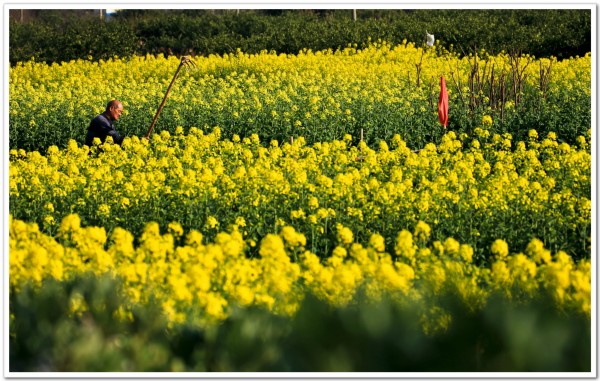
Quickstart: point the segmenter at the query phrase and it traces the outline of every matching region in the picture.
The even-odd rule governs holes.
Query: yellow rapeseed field
[[[549,291],[558,306],[591,315],[591,131],[587,125],[565,132],[528,129],[511,132],[496,116],[519,115],[526,92],[550,101],[536,106],[553,115],[585,115],[579,101],[591,95],[591,55],[561,61],[528,57],[515,58],[505,54],[462,57],[408,43],[392,47],[386,44],[292,55],[270,53],[193,57],[200,70],[180,75],[150,142],[139,138],[147,130],[179,59],[148,56],[95,62],[82,60],[46,65],[30,61],[9,68],[9,107],[11,146],[9,162],[10,231],[10,287],[15,292],[28,282],[39,284],[46,278],[65,280],[87,272],[121,277],[132,303],[146,303],[156,297],[171,323],[190,322],[205,324],[224,320],[237,306],[261,306],[277,314],[292,315],[308,292],[336,306],[347,306],[360,291],[375,300],[389,294],[402,303],[420,304],[425,331],[447,328],[453,319],[436,299],[451,291],[475,310],[497,292],[519,301]],[[118,129],[127,136],[120,147],[109,141],[89,147],[80,144],[90,120],[113,98],[120,98],[126,107]],[[445,74],[453,107],[478,107],[473,128],[447,132],[436,122],[439,76]],[[467,86],[475,63],[498,76],[520,73],[514,92],[500,105],[480,88]],[[72,297],[73,315],[87,309],[81,298]],[[553,82],[546,84],[540,76],[551,65]],[[122,318],[130,316],[132,306],[122,306]],[[361,142],[357,131],[364,130],[366,139]]]
[[[167,130],[173,135],[176,126],[206,128],[221,127],[225,136],[259,134],[261,139],[289,140],[292,136],[305,138],[309,144],[319,141],[342,139],[347,132],[357,138],[362,127],[366,141],[374,143],[379,139],[390,140],[395,132],[402,134],[410,146],[420,148],[434,137],[441,136],[442,130],[437,122],[437,104],[440,76],[446,77],[450,99],[450,124],[468,124],[464,118],[470,106],[478,104],[477,112],[489,113],[493,111],[508,117],[537,110],[540,106],[536,99],[545,98],[544,114],[589,114],[589,99],[591,95],[591,55],[564,60],[528,57],[513,57],[505,52],[494,56],[482,51],[476,56],[461,57],[442,51],[440,47],[425,48],[409,43],[394,46],[384,43],[375,43],[364,49],[353,47],[332,51],[304,51],[294,55],[263,51],[259,54],[238,53],[193,57],[199,70],[182,73],[176,81],[155,131]],[[20,63],[9,69],[11,143],[12,147],[34,150],[55,144],[64,149],[69,138],[81,142],[91,118],[101,112],[109,99],[118,98],[123,101],[125,110],[118,128],[123,134],[141,136],[145,134],[178,64],[178,57],[149,56],[116,58],[100,62],[80,60],[47,65],[32,61]],[[500,79],[504,79],[505,99],[501,102]],[[589,126],[579,127],[579,133],[583,134]],[[562,118],[568,123],[574,118]]]
[[[311,292],[335,305],[346,305],[361,287],[374,299],[388,292],[405,301],[428,300],[423,315],[435,309],[436,294],[454,289],[473,309],[484,304],[489,293],[500,292],[520,298],[534,296],[540,289],[551,291],[559,305],[572,306],[589,315],[591,286],[589,253],[576,249],[570,255],[563,250],[549,251],[539,237],[561,248],[560,231],[571,229],[584,234],[591,221],[589,141],[582,137],[579,148],[555,141],[554,135],[540,141],[535,131],[530,131],[530,141],[513,144],[509,136],[487,136],[486,120],[466,148],[454,133],[447,134],[439,147],[432,144],[415,154],[398,135],[389,146],[383,141],[376,150],[362,144],[349,147],[346,140],[305,145],[302,139],[280,145],[275,141],[268,147],[260,146],[258,137],[223,140],[218,129],[207,135],[194,128],[189,135],[161,132],[150,142],[128,137],[121,147],[110,142],[90,148],[71,141],[66,149],[50,148],[46,156],[11,149],[10,172],[11,212],[10,233],[10,282],[14,288],[28,280],[39,282],[46,277],[62,279],[90,271],[99,274],[109,272],[124,279],[131,299],[140,304],[156,296],[173,323],[193,318],[208,321],[226,318],[232,306],[259,305],[281,314],[293,314],[306,292]],[[487,221],[505,224],[494,229],[477,231],[476,226]],[[556,235],[532,227],[528,221],[538,222]],[[436,312],[438,323],[448,324],[450,317]],[[39,217],[40,224],[26,222],[28,214]],[[434,330],[437,323],[426,319],[424,324]]]
[[[158,224],[149,222],[135,248],[133,235],[123,228],[116,228],[109,237],[101,227],[82,227],[80,218],[74,214],[63,218],[58,234],[60,242],[40,232],[37,225],[10,219],[10,284],[17,289],[26,279],[38,282],[47,277],[63,280],[86,272],[92,272],[99,275],[109,273],[124,279],[126,292],[134,302],[141,303],[157,297],[171,322],[192,322],[205,324],[226,318],[232,307],[258,305],[280,314],[293,314],[305,294],[309,291],[336,306],[344,306],[350,301],[360,287],[365,287],[368,296],[375,300],[384,295],[394,295],[401,301],[429,301],[423,311],[426,329],[435,329],[437,324],[447,324],[452,317],[443,314],[433,321],[427,319],[427,312],[437,307],[431,304],[437,294],[454,290],[472,309],[482,306],[491,292],[506,293],[508,297],[532,297],[541,289],[550,291],[559,306],[573,307],[589,315],[591,311],[591,265],[589,259],[575,262],[564,252],[552,253],[538,240],[532,240],[524,253],[510,253],[506,241],[496,240],[491,248],[494,258],[486,268],[473,264],[473,248],[452,238],[426,244],[432,228],[420,221],[413,233],[403,230],[398,233],[394,247],[386,252],[381,235],[373,234],[366,245],[353,242],[353,231],[341,225],[336,226],[337,244],[331,257],[324,261],[305,247],[306,237],[290,226],[284,226],[278,234],[267,234],[259,244],[260,257],[250,258],[245,255],[247,245],[237,225],[229,232],[219,232],[213,242],[204,243],[201,232],[191,231],[183,238],[181,225],[170,224],[168,233],[160,234]],[[81,313],[87,306],[73,300],[73,313]],[[125,315],[130,306],[123,306]],[[175,244],[182,238],[183,244]],[[291,260],[297,254],[298,261]]]

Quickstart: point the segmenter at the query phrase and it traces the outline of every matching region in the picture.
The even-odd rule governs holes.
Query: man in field
[[[85,144],[92,147],[94,138],[99,138],[103,142],[105,141],[107,136],[111,136],[116,144],[122,144],[123,139],[116,130],[114,124],[120,117],[123,111],[123,104],[118,100],[112,100],[107,104],[106,109],[103,113],[96,116],[91,122],[88,128],[85,140]]]

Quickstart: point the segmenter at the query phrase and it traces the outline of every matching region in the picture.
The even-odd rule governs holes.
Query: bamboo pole
[[[177,77],[181,69],[186,62],[186,57],[182,57],[182,59],[169,85],[161,103],[159,107],[151,125],[146,135],[146,139],[150,139],[149,138],[154,128],[160,114],[165,104],[166,100]]]

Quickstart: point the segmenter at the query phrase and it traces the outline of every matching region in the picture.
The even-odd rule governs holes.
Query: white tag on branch
[[[426,30],[426,42],[429,47],[433,46],[434,44],[435,39],[433,34],[429,34]]]

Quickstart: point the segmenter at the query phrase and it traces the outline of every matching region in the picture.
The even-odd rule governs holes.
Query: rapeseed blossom
[[[500,259],[504,259],[508,256],[509,252],[508,249],[508,245],[505,241],[501,239],[496,239],[498,240],[495,240],[491,248],[492,253],[498,258]]]
[[[559,232],[568,230],[584,232],[591,223],[591,155],[587,150],[546,139],[520,143],[515,151],[498,150],[488,143],[481,148],[465,147],[457,135],[449,132],[439,146],[430,145],[418,153],[411,153],[400,138],[394,139],[389,150],[374,150],[367,146],[349,147],[345,141],[325,142],[306,147],[299,138],[294,144],[272,145],[266,148],[249,138],[237,143],[221,138],[219,129],[205,135],[200,129],[183,136],[158,135],[152,146],[139,139],[125,139],[123,147],[107,144],[114,149],[96,157],[88,155],[89,149],[71,144],[64,150],[53,149],[48,158],[35,152],[11,155],[9,176],[11,213],[19,219],[30,215],[45,233],[54,234],[59,230],[59,222],[69,214],[77,214],[89,224],[105,226],[106,232],[124,226],[138,236],[147,220],[155,220],[161,229],[176,229],[180,236],[194,229],[212,240],[220,230],[237,225],[250,246],[260,242],[266,232],[278,233],[273,227],[290,226],[305,236],[307,248],[318,249],[320,256],[327,257],[337,242],[349,245],[356,241],[366,244],[375,231],[389,244],[395,245],[398,224],[415,229],[413,240],[418,247],[431,239],[430,230],[444,228],[446,237],[434,237],[443,241],[450,236],[461,237],[474,246],[473,259],[482,260],[484,243],[497,239],[486,226],[490,226],[509,244],[516,240],[519,251],[526,251],[526,226],[540,226],[534,234],[552,246],[564,244]],[[569,248],[570,254],[581,258],[587,256],[587,245]],[[96,197],[98,190],[112,193],[110,198]],[[276,224],[266,223],[265,216],[277,215]],[[463,221],[469,221],[470,229],[462,229]],[[359,156],[366,158],[359,162],[349,160]],[[331,238],[320,240],[321,234]],[[471,218],[475,214],[486,218]]]
[[[54,239],[40,232],[36,225],[10,218],[10,285],[15,288],[29,280],[39,283],[46,278],[67,279],[89,271],[99,274],[109,273],[124,280],[124,289],[134,303],[144,303],[152,299],[160,301],[164,313],[173,324],[191,318],[208,325],[225,319],[235,305],[247,306],[257,305],[277,313],[289,315],[296,311],[305,293],[310,292],[334,305],[343,306],[362,288],[369,297],[376,299],[385,294],[395,295],[398,300],[407,298],[416,303],[429,303],[425,310],[439,312],[435,296],[454,288],[468,306],[479,308],[491,292],[500,291],[513,298],[532,297],[540,289],[550,290],[558,305],[574,307],[589,315],[591,290],[589,260],[575,262],[563,252],[556,253],[549,262],[537,263],[523,253],[511,254],[499,239],[495,244],[499,258],[488,266],[481,267],[468,260],[472,252],[470,246],[449,238],[443,244],[438,241],[417,250],[411,243],[412,232],[399,232],[396,251],[403,254],[395,260],[384,249],[380,236],[374,234],[370,245],[366,247],[354,242],[349,247],[337,246],[326,261],[304,248],[296,263],[291,260],[294,250],[304,244],[303,238],[291,227],[284,227],[279,235],[269,234],[260,242],[259,257],[248,257],[245,253],[249,249],[239,231],[219,232],[214,242],[203,243],[197,232],[189,232],[184,244],[174,247],[173,242],[180,234],[176,225],[163,235],[152,222],[146,226],[138,247],[134,247],[132,234],[119,227],[108,237],[101,228],[81,226],[76,215],[69,215],[60,222],[61,237]],[[452,317],[446,316],[440,321],[424,312],[424,330],[431,330],[440,323],[447,328]],[[73,295],[71,312],[78,314],[87,308]],[[539,241],[533,240],[529,246],[540,251]]]
[[[489,115],[484,115],[482,118],[482,125],[487,128],[491,127],[493,122],[492,117]]]
[[[437,85],[440,73],[452,71],[457,79],[470,77],[473,64],[470,57],[464,57],[407,42],[394,46],[384,42],[373,42],[363,48],[349,47],[319,52],[303,51],[295,55],[282,55],[266,51],[255,54],[242,53],[192,57],[199,67],[198,71],[182,74],[156,129],[159,133],[168,130],[172,136],[179,136],[196,126],[200,128],[222,126],[229,137],[262,131],[280,143],[303,136],[308,142],[339,139],[362,128],[372,142],[390,126],[400,133],[407,133],[422,144],[426,143],[423,134],[411,127],[427,124],[436,118],[437,113],[431,88]],[[144,134],[164,92],[164,85],[179,62],[176,56],[147,55],[124,58],[115,57],[104,61],[75,60],[57,65],[48,65],[34,61],[18,63],[9,69],[11,141],[30,149],[46,148],[60,141],[63,146],[71,139],[79,139],[90,119],[102,111],[102,107],[114,94],[115,90],[106,85],[105,77],[116,81],[125,109],[120,125],[128,136]],[[561,112],[562,102],[576,93],[581,99],[591,95],[591,54],[582,57],[560,60],[552,59],[551,83],[544,97],[553,111]],[[481,77],[499,78],[511,70],[515,59],[505,52],[494,56],[482,52],[477,54]],[[547,59],[531,59],[517,61],[524,91],[537,97],[540,81],[540,66],[549,64]],[[479,97],[480,86],[463,86],[459,89],[449,88],[450,102]],[[504,112],[520,112],[515,94],[505,101]],[[482,112],[491,117],[487,107],[495,103],[487,99]],[[415,74],[415,62],[421,60],[419,80]],[[427,34],[427,41],[433,45],[433,35]],[[383,114],[391,123],[380,123]],[[489,130],[486,116],[482,130]],[[137,80],[132,80],[131,73],[139,73]],[[568,89],[568,95],[564,95],[561,89]],[[65,114],[69,123],[63,125]]]
[[[258,306],[278,314],[293,315],[308,292],[336,306],[348,306],[359,291],[374,300],[390,294],[394,300],[420,306],[424,331],[432,335],[449,328],[453,321],[438,298],[452,291],[471,309],[482,307],[491,293],[500,292],[518,301],[548,290],[559,308],[570,308],[591,315],[591,130],[581,134],[572,145],[562,142],[560,133],[530,130],[523,142],[508,134],[494,133],[491,112],[486,111],[471,134],[450,132],[413,153],[401,135],[391,135],[373,145],[357,141],[356,130],[363,127],[370,137],[386,117],[409,133],[410,127],[436,117],[429,89],[450,66],[459,78],[467,78],[472,67],[471,61],[407,43],[396,46],[378,43],[366,47],[283,55],[266,52],[193,58],[202,70],[182,76],[151,142],[138,138],[152,117],[177,57],[150,56],[108,60],[98,63],[82,60],[50,66],[28,61],[9,68],[11,138],[23,143],[32,133],[45,138],[46,153],[13,148],[9,153],[9,284],[14,289],[49,278],[65,280],[87,272],[116,276],[124,280],[124,291],[134,305],[156,299],[170,323],[195,322],[210,324],[226,319],[237,306]],[[120,146],[97,140],[91,148],[63,138],[64,149],[57,147],[50,129],[75,140],[111,95],[102,78],[113,78],[119,85],[125,107],[122,124],[130,136]],[[553,63],[553,81],[546,96],[558,95],[565,87],[579,89],[590,97],[590,55]],[[480,59],[480,64],[502,73],[512,63],[505,53]],[[537,87],[539,76],[536,65],[521,66],[525,86]],[[422,57],[421,86],[401,74],[414,71],[415,57]],[[88,307],[76,293],[69,300],[72,315],[81,315]],[[504,112],[518,112],[520,105],[512,99],[504,103]],[[451,96],[458,90],[467,98],[475,95],[472,88],[448,89]],[[120,306],[119,317],[127,319],[133,306]],[[131,73],[139,73],[143,80],[131,82]],[[427,45],[433,47],[434,36],[427,33]]]

